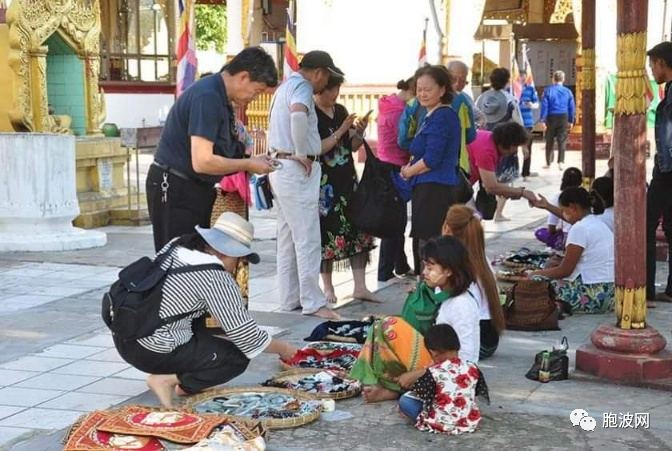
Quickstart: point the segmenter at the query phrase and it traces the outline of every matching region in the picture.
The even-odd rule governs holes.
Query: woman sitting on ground
[[[447,298],[439,306],[435,321],[436,324],[449,324],[454,328],[462,344],[459,354],[461,360],[477,363],[479,358],[480,337],[479,322],[479,307],[473,293],[476,289],[475,279],[466,248],[457,238],[446,236],[430,239],[422,249],[424,283],[433,290],[447,293]],[[350,377],[360,381],[364,386],[364,396],[367,402],[374,402],[397,399],[403,390],[399,382],[403,374],[419,370],[424,371],[432,362],[431,356],[423,344],[423,335],[400,317],[391,316],[378,319],[372,325],[359,357],[350,373]]]
[[[563,308],[586,313],[604,313],[610,311],[614,304],[614,241],[613,234],[606,224],[591,212],[594,200],[584,188],[569,188],[561,193],[559,200],[561,215],[573,224],[567,238],[564,258],[559,266],[532,272],[531,277],[542,277],[552,279],[558,300],[564,304]]]
[[[431,356],[434,363],[425,370],[404,374],[398,380],[403,388],[410,390],[400,397],[399,404],[400,412],[414,421],[417,430],[454,435],[474,431],[480,422],[481,414],[476,401],[476,388],[480,375],[478,367],[473,363],[459,359],[460,342],[457,334],[451,325],[437,324],[429,329],[424,338],[424,344]]]
[[[239,261],[246,260],[254,264],[260,261],[259,255],[250,250],[255,228],[249,222],[234,213],[228,212],[221,215],[211,230],[196,226],[196,233],[184,235],[173,240],[156,254],[156,258],[166,258],[161,265],[168,273],[163,285],[159,315],[163,318],[186,315],[157,329],[152,335],[132,341],[125,341],[113,336],[116,348],[123,359],[135,368],[150,374],[146,382],[164,407],[171,407],[173,394],[190,395],[227,382],[243,373],[251,360],[262,352],[276,354],[285,360],[291,360],[297,349],[289,343],[273,339],[260,328],[243,305],[241,292],[235,279]],[[205,314],[213,315],[229,339],[216,338],[205,326]],[[170,273],[171,269],[206,264],[220,265],[222,269],[209,269],[196,272]]]
[[[593,213],[606,224],[613,233],[614,225],[614,193],[613,178],[604,176],[594,180],[591,186],[590,196],[593,203]],[[563,218],[562,211],[556,203],[550,202],[543,196],[539,195],[540,200],[535,203],[535,207],[545,209],[549,211],[551,215],[559,217],[561,221],[570,225],[570,230],[572,222],[567,218]],[[571,169],[579,170],[574,168],[568,168],[565,172]]]
[[[614,229],[614,187],[613,178],[605,176],[603,177],[595,178],[591,186],[591,194],[595,199],[595,204],[593,210],[595,215],[605,223],[613,233]]]
[[[566,237],[571,227],[570,223],[562,219],[562,216],[554,214],[554,212],[549,210],[549,214],[547,222],[547,227],[535,230],[535,237],[540,241],[555,250],[560,251],[564,251]],[[571,167],[564,170],[559,191],[550,201],[550,205],[558,208],[558,200],[561,193],[567,188],[580,187],[583,182],[583,176],[581,170],[575,167]]]
[[[507,328],[500,300],[498,287],[490,264],[485,253],[485,242],[484,231],[480,219],[472,208],[462,205],[454,205],[448,210],[442,231],[444,235],[451,235],[461,240],[466,247],[468,252],[471,266],[474,268],[477,284],[472,293],[478,302],[480,315],[480,360],[494,355],[499,343],[499,335]]]

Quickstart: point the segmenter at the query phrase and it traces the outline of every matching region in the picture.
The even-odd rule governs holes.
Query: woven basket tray
[[[497,271],[497,279],[501,281],[508,282],[513,282],[513,283],[517,282],[521,280],[527,279],[526,275],[522,273],[518,272],[513,273],[509,272]]]
[[[273,387],[243,387],[239,388],[227,388],[208,390],[198,394],[189,397],[185,400],[185,404],[191,408],[195,409],[196,405],[202,402],[219,396],[223,396],[241,393],[277,393],[289,395],[294,397],[300,401],[316,401],[316,397],[304,393]],[[271,429],[281,429],[298,427],[314,421],[321,415],[321,408],[317,408],[314,412],[300,417],[279,419],[255,419],[250,417],[233,415],[222,414],[230,418],[243,423],[247,425],[261,423],[264,428]]]
[[[523,263],[519,263],[510,261],[505,259],[502,262],[503,265],[508,267],[511,268],[524,270],[522,269],[530,269],[534,270],[539,269],[538,265]]]
[[[327,370],[342,378],[353,381],[352,388],[341,392],[333,393],[319,393],[315,394],[311,393],[306,393],[307,394],[318,399],[332,399],[336,400],[354,397],[360,394],[362,389],[361,385],[357,382],[348,378],[347,373],[331,370]],[[299,368],[293,368],[290,370],[284,371],[272,377],[271,380],[278,382],[295,382],[304,377],[310,375],[317,374],[326,370],[319,369]],[[305,393],[304,391],[290,390],[293,392]]]

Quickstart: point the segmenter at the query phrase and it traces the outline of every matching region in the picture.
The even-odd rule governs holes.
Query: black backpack
[[[141,258],[120,271],[118,280],[112,284],[109,291],[104,294],[102,301],[102,319],[116,337],[126,341],[135,340],[152,335],[155,331],[166,324],[177,321],[191,314],[190,312],[162,319],[159,314],[162,296],[162,288],[168,274],[175,274],[200,271],[212,269],[224,270],[220,264],[207,264],[172,268],[166,271],[162,269],[161,265],[170,254],[170,250],[153,261],[147,257]]]

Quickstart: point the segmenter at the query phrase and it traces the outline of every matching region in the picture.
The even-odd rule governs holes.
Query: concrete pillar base
[[[97,247],[106,245],[106,234],[96,231],[86,231],[72,226],[72,221],[80,212],[77,200],[75,176],[75,141],[73,136],[32,133],[0,133],[0,209],[0,252],[25,251],[58,251]]]
[[[591,336],[591,344],[581,346],[576,353],[576,365],[577,373],[585,373],[601,379],[620,384],[642,386],[664,385],[665,381],[672,383],[672,352],[664,350],[666,343],[665,338],[655,329],[648,326],[644,329],[634,330],[622,330],[611,324],[606,324],[597,328]]]

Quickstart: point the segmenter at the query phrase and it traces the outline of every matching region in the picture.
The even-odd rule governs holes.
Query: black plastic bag
[[[362,177],[347,209],[347,216],[356,229],[379,238],[388,238],[397,236],[405,230],[406,226],[405,215],[406,203],[402,200],[392,179],[392,173],[390,165],[380,161],[373,153],[368,143],[363,141],[366,153],[366,162]]]
[[[542,351],[536,354],[534,363],[530,369],[526,374],[525,377],[531,380],[538,381],[539,370],[541,366],[542,356],[544,352],[549,352],[550,356],[549,360],[550,366],[550,381],[560,381],[568,379],[569,363],[569,359],[567,355],[568,342],[567,337],[563,337],[562,342],[564,349],[548,351]]]

